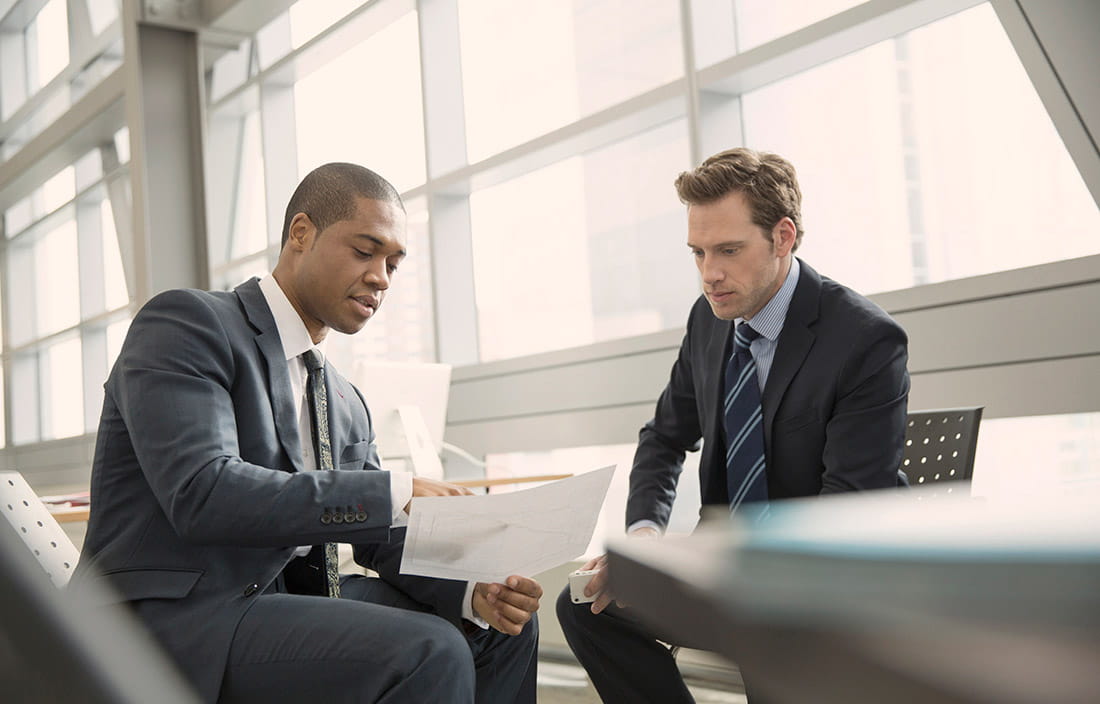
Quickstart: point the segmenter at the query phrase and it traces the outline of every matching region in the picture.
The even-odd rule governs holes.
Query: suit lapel
[[[761,399],[764,415],[765,447],[771,447],[773,422],[780,403],[790,383],[801,366],[814,343],[816,337],[809,326],[817,320],[821,288],[821,280],[817,272],[800,259],[799,280],[792,298]]]
[[[276,426],[275,431],[284,450],[290,459],[296,471],[303,471],[302,452],[298,429],[296,403],[291,391],[289,371],[280,337],[269,307],[259,287],[258,279],[253,278],[237,287],[235,292],[241,302],[250,323],[258,331],[255,342],[267,368],[268,391],[272,406]]]

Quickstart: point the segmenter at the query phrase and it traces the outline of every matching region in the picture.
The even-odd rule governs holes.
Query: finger
[[[582,571],[586,571],[597,568],[598,566],[602,566],[602,562],[605,560],[605,556],[601,555],[591,559],[583,565],[580,569]]]
[[[533,612],[504,602],[497,602],[493,607],[498,618],[511,624],[520,626],[520,628],[530,620]]]
[[[613,600],[613,596],[606,590],[600,594],[592,604],[591,611],[595,614],[600,614]]]
[[[540,584],[536,580],[518,575],[511,575],[506,581],[506,586],[513,590],[534,598],[539,600],[543,595],[543,589]]]
[[[524,611],[529,613],[533,613],[539,609],[540,603],[539,598],[511,590],[505,588],[496,593],[490,592],[491,598],[487,599],[494,607],[499,609],[503,605],[507,605]]]
[[[584,592],[586,596],[591,596],[600,593],[606,589],[608,581],[608,571],[606,567],[602,567],[597,574],[593,575],[585,587]]]

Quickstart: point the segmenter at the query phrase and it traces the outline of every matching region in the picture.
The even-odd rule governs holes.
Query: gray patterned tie
[[[325,382],[324,363],[319,352],[314,348],[303,353],[302,358],[308,370],[307,388],[313,437],[313,443],[318,470],[325,471],[334,469],[329,431],[327,393]],[[324,543],[324,558],[328,596],[332,598],[340,598],[339,563],[336,543]]]

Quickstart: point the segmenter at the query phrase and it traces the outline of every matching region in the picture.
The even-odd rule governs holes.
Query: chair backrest
[[[921,487],[941,482],[969,481],[972,477],[978,430],[983,407],[961,408],[920,411],[908,413],[902,469],[906,473],[911,487]],[[952,487],[947,487],[947,493],[952,492]]]
[[[63,587],[68,583],[79,556],[79,552],[46,507],[19,472],[0,472],[0,512],[6,518],[56,586]]]

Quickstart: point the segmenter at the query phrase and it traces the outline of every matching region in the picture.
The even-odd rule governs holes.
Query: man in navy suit
[[[763,501],[899,486],[905,478],[900,474],[908,392],[907,335],[887,314],[864,297],[820,274],[793,255],[802,240],[801,195],[793,166],[778,155],[739,148],[716,154],[675,180],[679,196],[688,208],[688,245],[702,277],[703,293],[692,308],[680,352],[652,419],[642,429],[632,469],[626,519],[628,535],[658,537],[667,525],[685,452],[702,449],[699,469],[702,504],[727,506],[736,512],[747,493]],[[606,609],[615,597],[608,590],[605,557],[586,563],[584,569],[600,569],[585,591],[598,597],[591,606],[573,604],[566,589],[557,600],[558,617],[568,641],[606,702],[692,702],[669,649],[631,617],[629,609]],[[735,327],[746,340],[759,390],[754,432],[759,432],[763,472],[754,475],[757,485],[740,482],[730,460],[746,445],[727,440],[730,423],[733,389],[727,391],[725,372],[730,368]],[[732,426],[750,432],[748,423]]]
[[[231,292],[172,290],[154,297],[137,313],[107,384],[91,479],[91,512],[84,549],[72,585],[103,579],[151,630],[206,701],[443,702],[535,702],[537,611],[542,590],[536,581],[516,575],[499,584],[473,584],[398,574],[410,498],[470,493],[447,483],[381,470],[368,408],[359,392],[322,359],[323,342],[330,329],[353,334],[375,315],[406,252],[405,211],[396,190],[380,176],[358,165],[327,164],[306,175],[287,206],[280,257],[272,275],[244,283]],[[375,570],[381,578],[337,574],[329,544],[352,543],[357,563]]]

